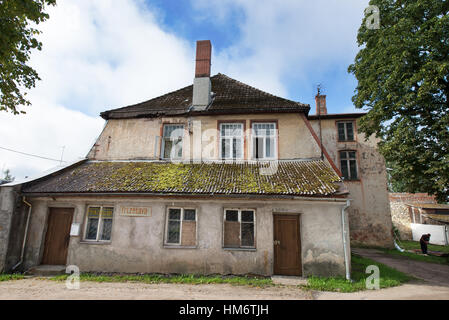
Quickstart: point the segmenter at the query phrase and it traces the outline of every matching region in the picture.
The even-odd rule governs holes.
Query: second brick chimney
[[[193,110],[198,111],[205,110],[211,101],[211,83],[210,78],[211,56],[211,42],[208,40],[203,40],[201,41],[197,41],[196,46],[196,58],[195,77],[193,85],[193,95],[192,100]]]
[[[316,115],[325,115],[327,114],[326,99],[326,95],[322,95],[319,93],[318,93],[315,98],[316,102]]]

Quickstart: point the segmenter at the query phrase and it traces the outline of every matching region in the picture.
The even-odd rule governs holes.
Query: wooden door
[[[274,217],[274,274],[281,275],[293,275],[298,276],[302,275],[301,253],[300,230],[299,215],[286,215],[276,214]]]
[[[48,220],[42,264],[51,265],[66,265],[67,256],[70,237],[70,231],[73,215],[74,208],[50,208]]]

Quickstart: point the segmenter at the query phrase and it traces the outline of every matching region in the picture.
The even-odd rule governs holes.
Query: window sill
[[[168,249],[196,249],[199,247],[195,246],[188,246],[176,245],[172,245],[164,244],[163,248]]]
[[[109,245],[113,242],[109,241],[94,241],[82,240],[78,243],[82,244],[97,245]]]
[[[349,143],[347,142],[351,143],[355,143],[358,141],[354,140],[337,140],[338,143]]]
[[[349,179],[347,180],[343,180],[343,182],[361,182],[361,179]]]
[[[223,247],[223,250],[230,251],[247,251],[254,252],[258,250],[255,248],[250,248],[234,247]]]

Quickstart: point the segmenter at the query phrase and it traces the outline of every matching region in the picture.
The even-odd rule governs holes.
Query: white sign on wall
[[[79,236],[80,228],[80,223],[72,223],[70,231],[70,236]]]

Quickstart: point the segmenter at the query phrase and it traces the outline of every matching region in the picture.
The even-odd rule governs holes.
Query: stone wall
[[[389,193],[390,206],[391,212],[393,225],[398,229],[400,236],[400,240],[412,240],[412,232],[410,224],[412,220],[409,210],[409,206],[405,204],[414,203],[437,203],[434,197],[425,193]]]
[[[4,186],[0,188],[0,273],[6,270],[8,248],[11,230],[11,226],[14,212],[18,198],[17,193],[17,187]]]

